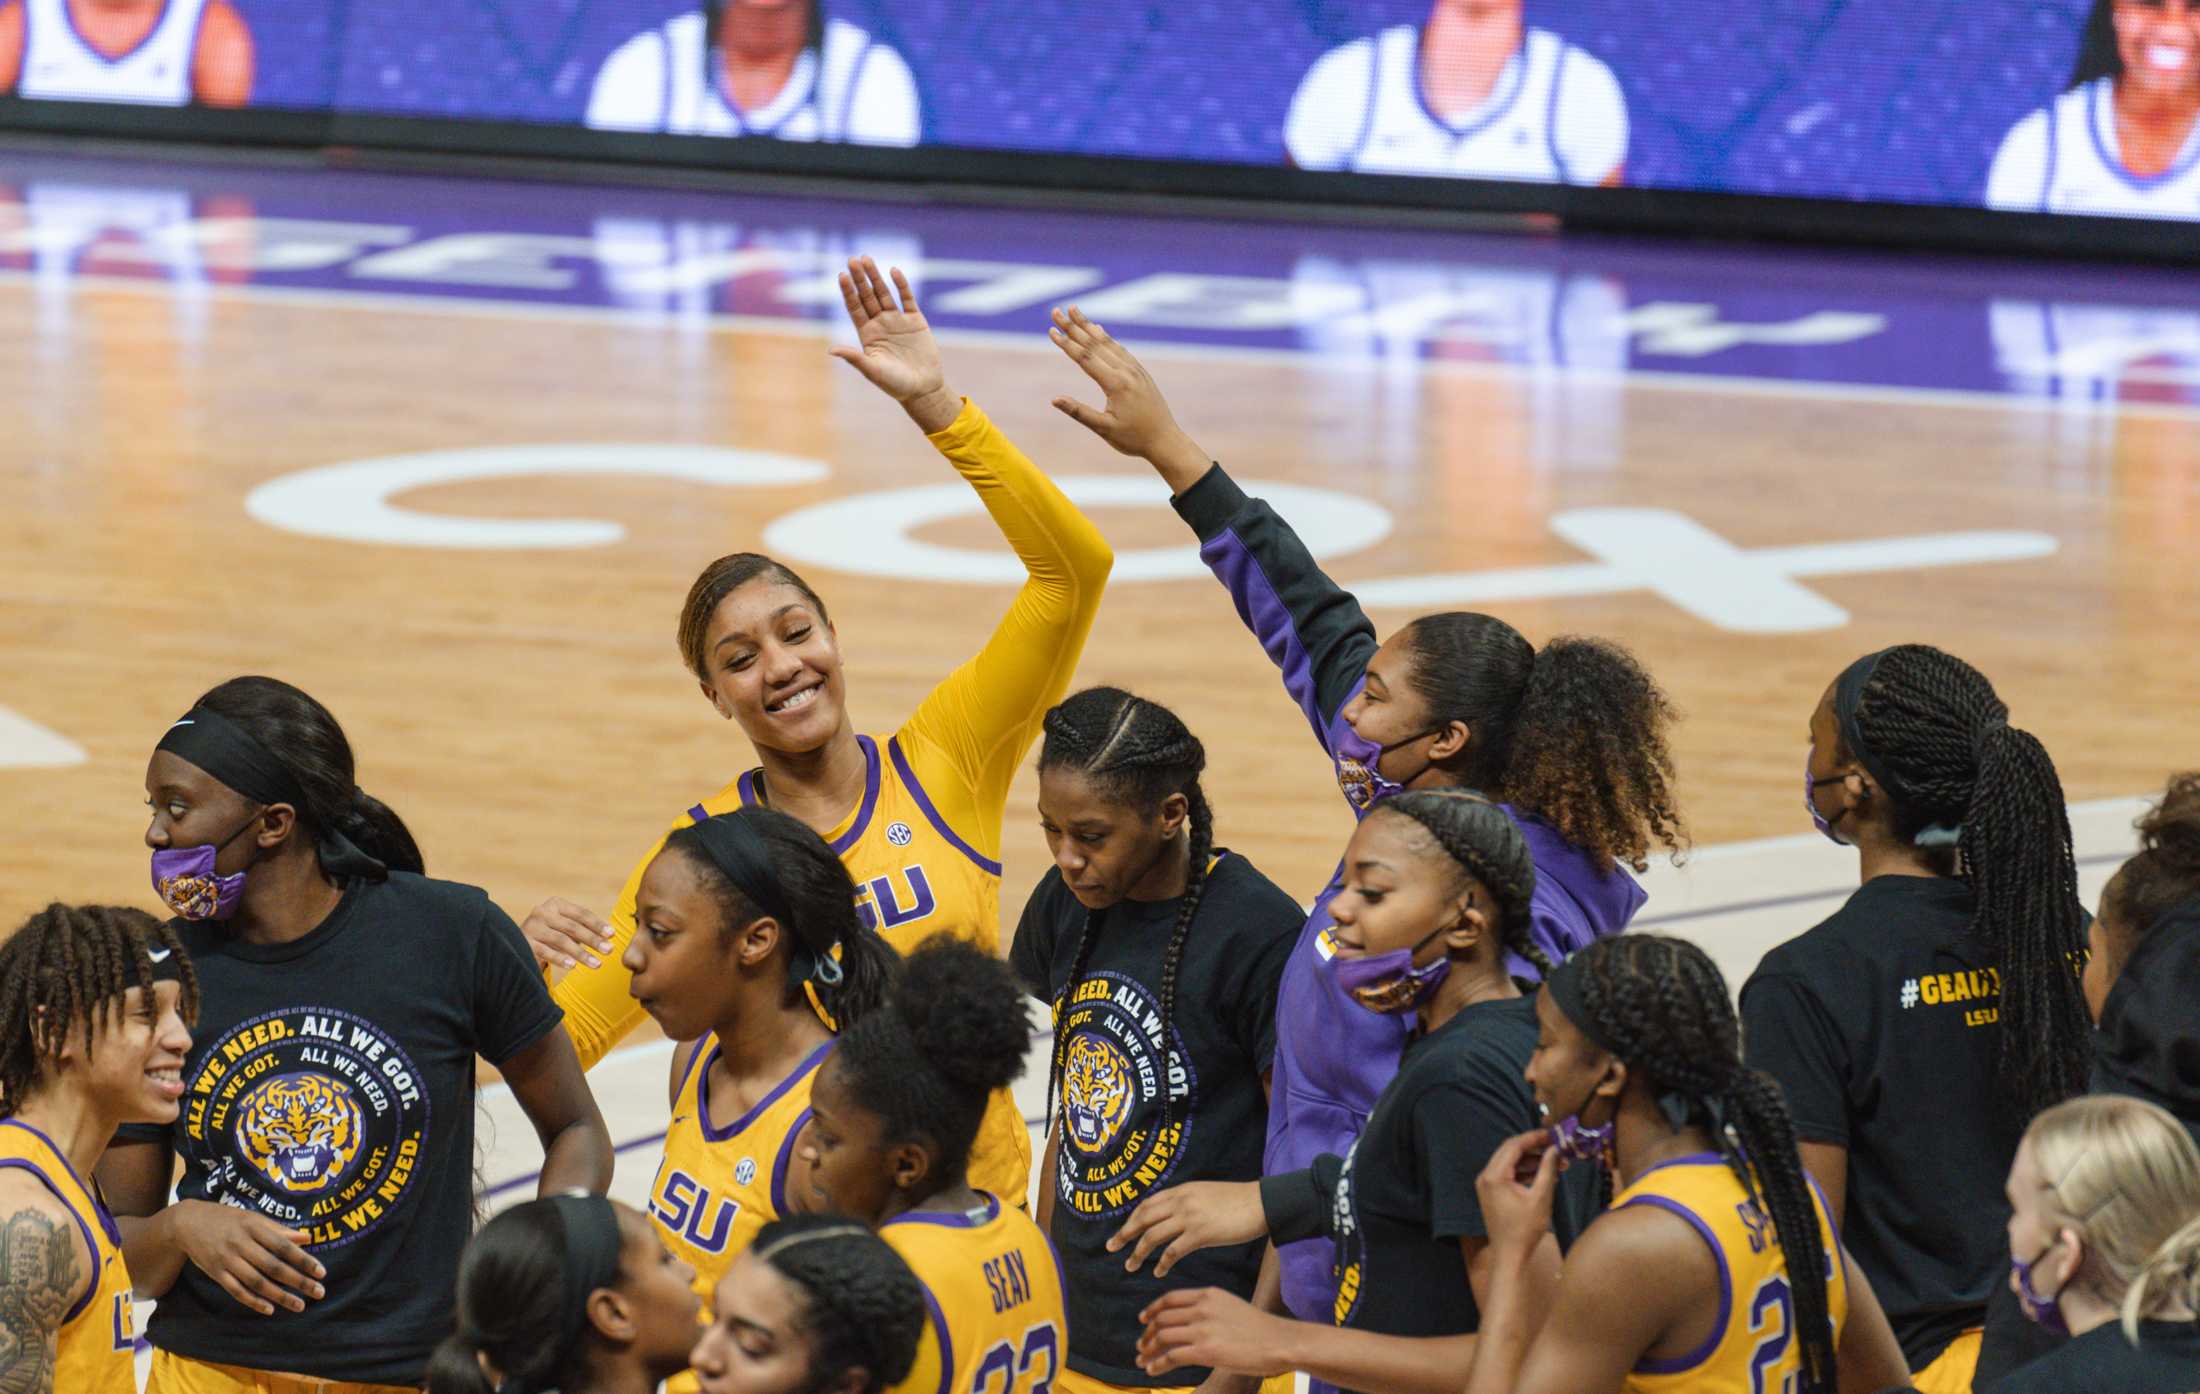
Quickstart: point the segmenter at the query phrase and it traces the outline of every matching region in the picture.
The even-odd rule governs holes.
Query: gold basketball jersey
[[[983,1208],[967,1212],[909,1212],[885,1223],[878,1232],[912,1268],[926,1292],[928,1321],[911,1374],[891,1394],[1030,1394],[1050,1388],[1062,1371],[1067,1352],[1066,1303],[1059,1266],[1049,1242],[1032,1219],[987,1193]]]
[[[56,1146],[41,1131],[16,1119],[0,1119],[0,1170],[17,1169],[30,1173],[68,1209],[92,1256],[93,1271],[84,1292],[65,1316],[58,1332],[54,1389],[72,1394],[136,1394],[134,1347],[136,1334],[131,1282],[121,1251],[121,1237],[111,1216]]]

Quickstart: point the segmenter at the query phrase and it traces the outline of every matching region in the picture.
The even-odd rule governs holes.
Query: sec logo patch
[[[913,831],[906,822],[896,821],[889,825],[886,831],[887,840],[895,847],[907,847],[913,839]]]
[[[755,1178],[757,1167],[753,1158],[744,1157],[735,1165],[734,1176],[737,1184],[746,1185],[750,1184]]]

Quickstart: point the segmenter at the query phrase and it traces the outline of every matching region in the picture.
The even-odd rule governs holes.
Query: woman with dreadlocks
[[[1626,869],[1646,870],[1651,847],[1685,845],[1668,737],[1676,712],[1648,672],[1619,645],[1592,638],[1558,637],[1539,650],[1513,626],[1489,614],[1457,611],[1420,616],[1381,640],[1358,600],[1323,572],[1295,533],[1265,502],[1249,496],[1178,424],[1150,374],[1123,346],[1073,308],[1056,314],[1053,341],[1107,394],[1104,410],[1060,397],[1053,404],[1118,451],[1148,460],[1171,490],[1174,507],[1200,538],[1202,558],[1229,591],[1241,618],[1281,670],[1286,690],[1308,721],[1355,816],[1403,789],[1462,787],[1484,791],[1507,807],[1528,843],[1537,873],[1527,935],[1553,960],[1625,927],[1646,898]],[[1411,1025],[1363,1011],[1327,976],[1328,903],[1343,887],[1341,867],[1313,904],[1284,977],[1265,1170],[1294,1172],[1348,1148],[1401,1059]],[[1281,1249],[1282,1298],[1302,1320],[1327,1320],[1336,1296],[1328,1247],[1316,1240]],[[1511,972],[1532,979],[1534,965],[1515,955]]]
[[[176,1119],[183,1090],[181,1073],[197,1008],[196,976],[176,934],[138,910],[53,904],[0,943],[0,1390],[30,1394],[135,1394],[133,1290],[116,1225],[88,1177],[118,1126],[127,1123],[165,1125]]]
[[[1158,1250],[1157,1274],[1204,1245],[1271,1236],[1279,1242],[1327,1235],[1341,1290],[1331,1320],[1317,1323],[1273,1316],[1216,1290],[1168,1292],[1147,1308],[1141,1367],[1159,1375],[1188,1362],[1265,1376],[1298,1369],[1329,1385],[1381,1394],[1454,1394],[1471,1354],[1491,1267],[1483,1216],[1465,1179],[1478,1173],[1493,1151],[1537,1116],[1523,1073],[1536,1041],[1535,1009],[1507,970],[1514,953],[1548,973],[1552,967],[1528,933],[1535,872],[1527,842],[1504,810],[1469,791],[1414,791],[1389,799],[1359,825],[1346,852],[1346,886],[1332,902],[1335,982],[1366,1012],[1407,1017],[1417,1031],[1399,1071],[1378,1099],[1365,1131],[1344,1157],[1321,1157],[1310,1170],[1266,1177],[1257,1184],[1188,1184],[1142,1203],[1115,1241],[1135,1268]],[[1559,1251],[1595,1212],[1594,1179],[1585,1171],[1566,1180],[1556,1243],[1541,1254],[1541,1272],[1555,1278]]]
[[[1804,1170],[1779,1086],[1741,1063],[1737,1022],[1724,979],[1704,951],[1674,937],[1630,935],[1593,945],[1552,973],[1536,1003],[1537,1041],[1525,1076],[1552,1127],[1518,1135],[1501,1146],[1475,1182],[1492,1250],[1490,1290],[1466,1394],[1763,1394],[1878,1394],[1908,1380],[1902,1354],[1867,1284],[1841,1249],[1828,1207]],[[1547,1299],[1535,1284],[1561,1174],[1608,1167],[1619,1191],[1567,1254],[1555,1295]]]
[[[1259,1237],[1188,1263],[1167,1285],[1127,1271],[1106,1243],[1134,1205],[1164,1185],[1199,1179],[1251,1182],[1259,1176],[1266,1111],[1265,1079],[1275,1047],[1277,985],[1303,912],[1244,858],[1216,846],[1213,818],[1201,787],[1204,747],[1166,707],[1105,686],[1074,694],[1047,714],[1039,763],[1039,819],[1055,860],[1025,907],[1009,957],[1028,991],[1054,1009],[1054,1039],[1048,1093],[1052,1117],[1038,1215],[1060,1253],[1068,1289],[1070,1345],[1058,1389],[1068,1393],[1202,1384],[1210,1373],[1199,1368],[1155,1378],[1138,1365],[1139,1311],[1166,1286],[1216,1286],[1250,1296],[1263,1274]]]
[[[1805,806],[1829,840],[1857,847],[1862,885],[1830,919],[1767,954],[1740,994],[1751,1062],[1783,1085],[1808,1166],[1887,1313],[1924,1394],[1960,1394],[1972,1387],[1988,1296],[2004,1272],[2002,1185],[2026,1124],[2037,1112],[2085,1089],[2092,1034],[2078,972],[2087,941],[2062,787],[2050,756],[2035,737],[2008,724],[2008,710],[1984,675],[1942,650],[1913,643],[1864,656],[1840,673],[1811,714]]]

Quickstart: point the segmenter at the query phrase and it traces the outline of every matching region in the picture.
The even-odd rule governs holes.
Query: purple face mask
[[[1384,1015],[1400,1014],[1415,1010],[1430,998],[1448,976],[1451,966],[1448,954],[1416,969],[1412,961],[1418,950],[1447,929],[1433,931],[1415,946],[1377,954],[1349,957],[1338,955],[1328,959],[1328,968],[1341,988],[1365,1009]]]
[[[1592,1126],[1582,1123],[1578,1110],[1548,1125],[1551,1146],[1566,1164],[1601,1161],[1609,1152],[1615,1131],[1615,1122]],[[1539,1104],[1539,1109],[1547,1123],[1550,1113],[1548,1106]]]
[[[1809,768],[1809,751],[1806,751],[1805,784],[1805,807],[1818,832],[1836,845],[1845,846],[1852,845],[1835,828],[1819,809],[1815,800],[1815,790],[1825,784],[1837,783],[1845,779],[1846,775],[1837,775],[1821,779],[1812,777]]]
[[[240,904],[246,878],[246,871],[220,877],[214,870],[218,853],[256,822],[257,814],[220,843],[155,850],[151,856],[151,879],[154,890],[176,916],[189,921],[231,919]]]
[[[2012,1260],[2012,1267],[2017,1280],[2017,1293],[2025,1317],[2054,1335],[2067,1337],[2070,1333],[2057,1299],[2060,1294],[2042,1297],[2033,1290],[2031,1272],[2034,1266],[2056,1247],[2059,1239],[2049,1243],[2032,1261]]]

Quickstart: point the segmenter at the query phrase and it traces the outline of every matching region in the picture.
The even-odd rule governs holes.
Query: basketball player
[[[703,0],[703,7],[631,39],[616,50],[595,79],[585,123],[598,129],[713,136],[757,136],[804,142],[824,141],[900,147],[918,144],[922,127],[915,81],[900,55],[851,23],[823,17],[819,0]]]
[[[945,384],[939,350],[904,276],[895,272],[900,304],[873,261],[862,257],[840,281],[863,350],[834,350],[901,405],[978,494],[1030,576],[979,654],[949,675],[894,734],[881,739],[853,730],[841,648],[822,599],[792,570],[762,554],[740,552],[711,563],[692,586],[678,622],[680,652],[718,717],[736,722],[762,762],[695,807],[703,817],[746,806],[769,805],[801,820],[831,843],[855,881],[858,916],[901,949],[943,930],[997,952],[999,936],[1000,829],[1011,781],[1047,710],[1065,691],[1096,613],[1113,557],[1101,534],[976,407]],[[574,902],[553,898],[522,925],[544,962],[587,962],[555,989],[584,1063],[591,1066],[646,1016],[629,995],[627,972],[610,953],[634,935],[634,897],[646,855],[620,897],[611,925]],[[1028,1190],[1030,1140],[1020,1110],[1005,1089],[997,1093],[973,1154],[971,1184],[1020,1206]]]
[[[201,984],[199,1035],[183,1070],[184,1106],[170,1127],[124,1126],[98,1172],[122,1219],[123,1246],[140,1290],[161,1299],[152,1319],[149,1394],[347,1394],[420,1387],[431,1350],[447,1335],[459,1255],[472,1229],[476,1055],[496,1065],[544,1143],[543,1191],[606,1187],[612,1171],[611,1145],[558,1016],[517,928],[477,888],[424,878],[420,851],[398,816],[358,789],[351,747],[332,715],[303,691],[268,678],[239,677],[211,689],[162,736],[147,768],[153,884],[175,915]]]
[[[113,1219],[88,1178],[119,1124],[165,1125],[176,1117],[182,1092],[180,1070],[192,1042],[186,1025],[197,1012],[197,982],[177,934],[137,910],[53,905],[31,918],[0,946],[0,1388],[16,1394],[136,1394],[132,1286]]]
[[[1449,612],[1420,617],[1382,641],[1356,599],[1322,572],[1294,532],[1265,503],[1249,497],[1177,424],[1152,377],[1127,350],[1074,308],[1056,314],[1054,340],[1107,394],[1104,410],[1059,397],[1053,404],[1121,452],[1148,460],[1171,489],[1176,509],[1201,539],[1201,554],[1279,668],[1287,691],[1307,719],[1355,816],[1405,788],[1473,787],[1503,800],[1530,846],[1537,871],[1528,934],[1553,961],[1625,926],[1647,897],[1623,867],[1643,870],[1654,842],[1678,848],[1686,839],[1673,791],[1668,734],[1675,712],[1652,678],[1623,648],[1597,639],[1561,638],[1538,650],[1512,626],[1487,613]],[[1281,986],[1265,1172],[1296,1172],[1350,1148],[1405,1050],[1411,1023],[1365,1011],[1330,977],[1329,902],[1343,886],[1339,867],[1302,929]],[[1284,1301],[1303,1320],[1329,1321],[1337,1299],[1332,1246],[1314,1239],[1279,1249]],[[1533,978],[1535,966],[1515,954],[1512,973]]]
[[[673,831],[643,873],[636,892],[639,930],[625,949],[623,963],[635,999],[679,1046],[671,1062],[671,1118],[647,1210],[670,1250],[693,1268],[696,1292],[706,1298],[764,1224],[789,1211],[790,1184],[804,1191],[794,1164],[817,1070],[834,1046],[834,1027],[853,1027],[879,1007],[896,971],[896,953],[856,916],[854,888],[842,863],[818,835],[788,815],[761,808],[738,808]]]
[[[693,1348],[692,1364],[704,1394],[882,1394],[908,1377],[925,1323],[924,1290],[902,1258],[877,1235],[844,1217],[803,1215],[776,1220],[764,1227],[752,1248],[733,1263],[713,1298],[713,1322]]]
[[[1213,816],[1199,780],[1207,758],[1201,742],[1165,707],[1113,687],[1079,691],[1048,714],[1039,762],[1039,815],[1054,861],[1024,908],[1010,956],[1029,993],[1053,1008],[1054,1036],[1049,1085],[1050,1132],[1040,1208],[1069,1280],[1070,1340],[1058,1389],[1068,1394],[1207,1384],[1210,1370],[1189,1367],[1160,1374],[1139,1367],[1140,1310],[1166,1290],[1204,1286],[1275,1305],[1280,1281],[1257,1233],[1159,1274],[1131,1273],[1108,1243],[1135,1206],[1164,1186],[1199,1181],[1252,1183],[1260,1176],[1269,1073],[1276,1046],[1278,986],[1304,913],[1243,856],[1216,846]]]
[[[0,6],[0,90],[24,98],[178,106],[242,107],[250,100],[256,56],[250,31],[230,0],[9,0]]]
[[[605,1197],[583,1192],[533,1200],[498,1213],[467,1243],[458,1275],[456,1329],[434,1354],[427,1379],[428,1394],[494,1394],[557,1390],[562,1394],[618,1394],[656,1390],[662,1381],[688,1368],[700,1312],[691,1269],[670,1253],[646,1216]]]
[[[1986,205],[2016,211],[2200,219],[2200,0],[2094,0],[2069,88],[2053,101],[2022,119],[2004,139],[1987,176]]]
[[[1152,1374],[1206,1362],[1240,1373],[1274,1376],[1299,1368],[1329,1385],[1384,1394],[1455,1394],[1470,1354],[1489,1273],[1485,1229],[1472,1192],[1457,1180],[1478,1173],[1498,1146],[1535,1120],[1534,1098],[1521,1077],[1535,1045],[1535,1010],[1506,969],[1509,952],[1549,965],[1527,931],[1535,868],[1526,842],[1505,812],[1475,793],[1446,790],[1407,792],[1383,803],[1358,825],[1346,854],[1346,885],[1333,902],[1331,973],[1364,1011],[1411,1018],[1418,1034],[1359,1137],[1343,1157],[1325,1156],[1307,1170],[1240,1185],[1190,1184],[1164,1191],[1138,1207],[1115,1241],[1137,1266],[1158,1250],[1157,1274],[1182,1253],[1213,1243],[1268,1235],[1280,1241],[1326,1235],[1341,1275],[1340,1296],[1328,1321],[1293,1321],[1267,1315],[1215,1289],[1169,1292],[1148,1306],[1140,1365]],[[1568,1179],[1559,1239],[1570,1241],[1598,1206],[1595,1182],[1586,1169]],[[1555,1277],[1558,1249],[1553,1244],[1545,1266]]]
[[[2087,941],[2063,791],[2052,759],[2033,736],[2008,724],[2008,710],[1982,673],[1935,647],[1905,644],[1862,657],[1837,676],[1809,718],[1805,807],[1824,835],[1859,852],[1860,887],[1831,918],[1766,954],[1740,994],[1751,1062],[1782,1085],[1803,1155],[1863,1273],[1879,1296],[1924,1394],[1970,1391],[1990,1290],[2004,1278],[2002,1185],[2028,1119],[2086,1086],[2091,1029],[2077,973]]]
[[[1622,181],[1629,123],[1621,88],[1607,65],[1556,35],[1524,24],[1522,0],[1435,0],[1423,25],[1399,25],[1353,41],[1324,54],[1301,81],[1286,119],[1285,142],[1290,163],[1306,169],[1616,186]]]
[[[1725,982],[1707,955],[1681,939],[1634,933],[1596,943],[1557,968],[1536,1000],[1538,1039],[1527,1077],[1556,1128],[1526,1132],[1499,1147],[1475,1185],[1492,1252],[1488,1299],[1466,1394],[1740,1394],[1781,1389],[1804,1394],[1890,1390],[1906,1382],[1904,1358],[1870,1290],[1842,1249],[1824,1198],[1805,1173],[1778,1085],[1741,1064],[1736,1018]],[[1561,1171],[1568,1157],[1609,1168],[1620,1190],[1567,1254],[1554,1299],[1545,1302],[1534,1279]]]
[[[993,1394],[1045,1394],[1062,1374],[1067,1342],[1063,1276],[1044,1234],[1024,1212],[967,1183],[968,1154],[993,1092],[1007,1087],[1022,1073],[1030,1038],[1025,999],[1013,971],[995,956],[942,933],[908,958],[884,1009],[851,1026],[818,1074],[800,1150],[809,1166],[811,1210],[844,1213],[871,1226],[906,1260],[925,1291],[928,1323],[909,1376],[894,1387],[902,1394],[977,1391]]]

